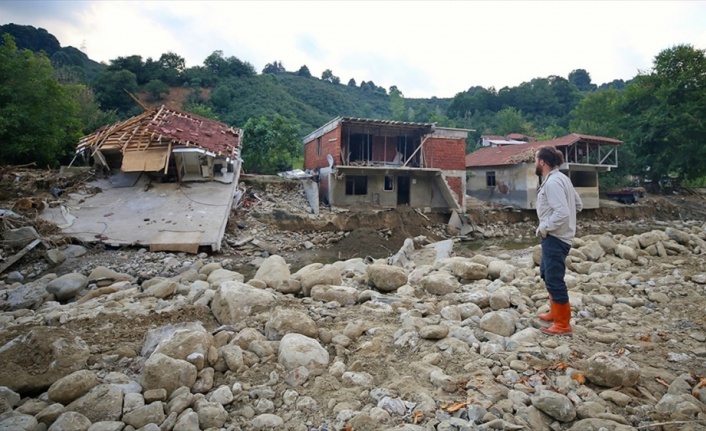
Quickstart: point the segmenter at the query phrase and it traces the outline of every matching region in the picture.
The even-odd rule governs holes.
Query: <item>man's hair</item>
[[[545,146],[540,148],[537,152],[537,158],[544,161],[548,165],[553,168],[562,165],[564,162],[564,157],[562,153],[554,147],[549,146]]]

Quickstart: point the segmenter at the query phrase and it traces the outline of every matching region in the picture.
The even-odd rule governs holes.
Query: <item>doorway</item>
[[[397,195],[397,205],[410,205],[410,186],[411,182],[409,176],[398,176],[397,179],[398,184]]]

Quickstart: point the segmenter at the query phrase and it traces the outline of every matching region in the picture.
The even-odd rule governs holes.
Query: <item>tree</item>
[[[570,129],[574,132],[584,134],[609,137],[621,139],[623,132],[620,121],[622,117],[622,113],[620,109],[621,99],[621,93],[616,90],[605,90],[592,93],[583,98],[571,113]]]
[[[0,46],[0,143],[0,163],[9,164],[36,162],[41,166],[56,165],[59,159],[71,153],[81,133],[81,124],[78,114],[78,104],[66,87],[60,84],[55,77],[50,61],[43,53],[35,54],[28,50],[18,50],[11,35],[4,35],[3,42]]]
[[[220,122],[219,116],[208,106],[202,103],[188,103],[184,108],[184,110],[190,113],[203,117],[212,119]]]
[[[299,135],[299,127],[297,123],[277,113],[271,118],[264,116],[249,119],[243,128],[244,137],[242,155],[245,172],[263,174],[272,174],[282,171],[291,169],[293,158],[302,151]]]
[[[125,118],[134,113],[139,111],[139,107],[130,96],[128,92],[134,95],[138,90],[137,80],[135,74],[125,69],[119,70],[106,70],[98,77],[94,86],[99,104],[103,110],[116,110],[121,117]]]
[[[326,69],[322,74],[321,79],[324,81],[330,82],[334,84],[339,84],[341,79],[336,76],[332,74],[334,73],[329,69]]]
[[[634,143],[637,159],[650,174],[655,183],[668,175],[677,175],[682,179],[695,179],[706,175],[706,145],[702,145],[706,132],[706,51],[689,45],[677,45],[661,52],[655,57],[653,67],[649,74],[639,74],[626,88],[622,108],[625,119],[625,129],[630,132],[629,139]]]
[[[169,87],[163,82],[160,80],[156,79],[152,80],[145,85],[143,89],[147,92],[151,100],[151,101],[155,101],[162,100],[163,96],[170,93]]]
[[[389,91],[390,103],[390,109],[392,112],[392,119],[399,121],[405,121],[405,107],[404,96],[400,90],[395,86],[391,86]]]
[[[133,55],[125,57],[118,57],[110,61],[110,65],[105,70],[118,72],[116,71],[126,70],[133,73],[135,76],[136,81],[138,85],[143,85],[149,82],[149,77],[145,72],[145,65],[140,55]]]
[[[177,54],[172,52],[168,52],[161,55],[157,63],[159,67],[159,73],[156,78],[171,86],[177,86],[183,84],[183,75],[186,69],[185,59]]]
[[[204,64],[205,68],[219,78],[232,77],[244,77],[255,76],[256,72],[254,68],[250,63],[242,61],[233,56],[225,58],[221,50],[216,50],[204,60]]]
[[[70,95],[76,100],[78,107],[78,116],[82,125],[82,131],[84,135],[91,133],[101,126],[108,124],[114,123],[119,120],[115,111],[105,111],[101,110],[93,92],[92,88],[81,84],[67,86],[66,88]]]
[[[608,83],[601,84],[598,88],[598,90],[613,89],[617,90],[621,90],[625,88],[627,84],[624,80],[620,79],[616,79]]]
[[[596,90],[596,85],[591,83],[591,78],[589,73],[584,69],[574,69],[568,76],[568,81],[575,86],[581,91],[587,92]]]
[[[309,78],[312,76],[309,69],[306,65],[304,65],[300,67],[300,69],[295,73],[299,76]]]
[[[357,84],[354,78],[352,78],[348,81],[347,86],[352,87],[357,87]]]
[[[265,74],[273,74],[284,73],[287,71],[286,70],[280,61],[274,61],[276,62],[266,64],[266,65],[263,69],[262,73]]]
[[[522,133],[525,131],[527,122],[521,112],[513,108],[506,108],[497,113],[497,126],[494,132],[501,135],[505,135],[511,133]]]
[[[186,68],[185,59],[177,54],[170,51],[162,54],[159,59],[158,62],[163,69],[169,69],[174,70],[179,73],[182,73]]]
[[[463,118],[466,114],[496,112],[500,110],[500,101],[496,92],[492,86],[488,89],[479,86],[470,88],[467,92],[458,93],[452,101],[447,110],[447,115],[451,118]]]

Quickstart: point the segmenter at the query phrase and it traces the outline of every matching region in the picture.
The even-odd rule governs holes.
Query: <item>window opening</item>
[[[486,173],[486,185],[489,187],[495,187],[496,185],[496,179],[495,172],[493,171],[489,171],[487,172]]]
[[[350,135],[349,140],[350,162],[359,161],[366,161],[370,160],[370,156],[372,153],[372,135],[365,133],[355,133]]]
[[[394,189],[394,176],[389,176],[389,175],[384,177],[384,190],[387,191],[393,191]]]
[[[346,177],[346,195],[367,195],[367,176],[356,176],[350,175]]]

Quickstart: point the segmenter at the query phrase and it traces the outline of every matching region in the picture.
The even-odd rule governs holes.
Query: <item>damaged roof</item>
[[[573,133],[562,137],[551,140],[514,145],[503,145],[495,147],[488,147],[480,149],[466,156],[466,168],[491,166],[514,165],[523,162],[529,162],[534,160],[534,156],[537,149],[546,146],[551,146],[557,148],[565,147],[580,142],[590,143],[602,145],[621,145],[622,141],[610,138]]]
[[[235,156],[240,146],[242,131],[231,127],[217,121],[189,113],[165,107],[163,104],[160,108],[148,110],[141,114],[125,121],[102,127],[95,132],[81,138],[77,146],[77,153],[89,148],[95,150],[118,150],[122,152],[172,146],[181,147],[196,147],[209,151],[217,156],[230,157]]]
[[[421,132],[421,134],[428,134],[433,133],[436,127],[434,123],[423,123],[373,119],[348,117],[337,117],[303,138],[302,140],[304,144],[324,135],[342,124],[364,127],[381,127],[389,130],[390,129],[404,130]]]

